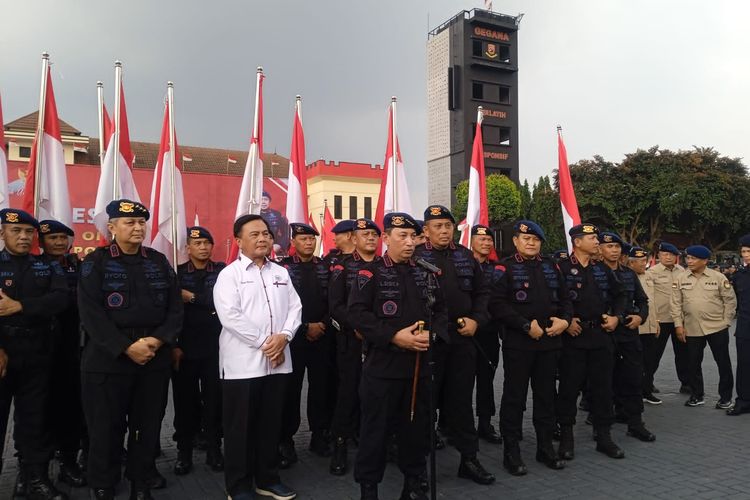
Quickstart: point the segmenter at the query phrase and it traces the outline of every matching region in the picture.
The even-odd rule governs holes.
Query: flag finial
[[[391,99],[392,102],[396,102],[397,101],[397,97],[396,96],[392,96]]]
[[[42,59],[47,59],[48,61],[49,57],[49,53],[45,51],[45,52],[42,53]]]
[[[101,81],[97,81],[97,87],[103,87],[103,82]]]
[[[257,73],[263,73],[263,68],[262,66],[258,66],[257,69]]]
[[[559,125],[557,125],[556,130],[557,128],[557,132],[561,132],[562,131],[562,127]]]
[[[174,85],[172,81],[168,81],[167,83],[167,87],[169,88],[173,88],[174,86]]]
[[[122,62],[120,60],[116,60],[114,64],[116,68],[117,67],[122,67]]]

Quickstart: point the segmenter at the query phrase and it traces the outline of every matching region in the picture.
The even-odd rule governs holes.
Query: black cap
[[[354,231],[356,225],[354,220],[350,219],[346,219],[341,221],[334,226],[331,231],[335,234],[337,234]]]
[[[74,236],[74,231],[70,228],[64,224],[58,221],[54,220],[43,220],[39,222],[39,232],[42,236],[46,235],[62,233],[72,237]]]
[[[0,224],[23,224],[30,225],[39,230],[39,224],[36,218],[27,212],[17,209],[7,208],[0,211]]]
[[[471,228],[471,236],[492,236],[492,234],[491,229],[487,226],[479,224],[475,225]]]
[[[373,230],[377,232],[378,236],[381,236],[381,231],[375,222],[370,219],[366,218],[359,218],[355,220],[355,230]]]
[[[535,235],[543,241],[545,241],[545,235],[543,229],[536,222],[529,220],[520,220],[515,224],[514,229],[515,233],[528,234]]]
[[[314,228],[308,224],[300,223],[291,223],[290,226],[292,237],[299,235],[308,235],[319,236],[319,232]]]
[[[417,235],[421,233],[421,228],[414,218],[408,214],[400,212],[393,212],[385,215],[383,221],[384,229],[386,230],[395,228],[414,229]]]
[[[619,235],[613,232],[606,231],[599,233],[598,237],[600,244],[609,243],[616,243],[623,247],[623,242]]]
[[[648,252],[644,249],[642,247],[634,246],[629,249],[628,256],[631,258],[644,258],[648,256]]]
[[[742,247],[750,247],[750,234],[747,234],[742,236],[739,240],[739,245]]]
[[[106,212],[108,215],[110,220],[113,219],[123,217],[142,217],[149,221],[150,214],[147,208],[141,203],[126,199],[120,199],[118,200],[114,200],[109,203],[106,208]]]
[[[424,212],[424,221],[434,220],[439,219],[448,219],[455,224],[455,219],[450,210],[445,207],[441,205],[430,205]]]
[[[187,235],[188,239],[207,239],[212,245],[214,242],[213,238],[208,230],[203,227],[199,226],[192,226],[187,229]]]
[[[568,232],[571,237],[575,237],[584,236],[590,234],[594,234],[598,235],[599,229],[595,225],[588,223],[583,223],[572,227]]]

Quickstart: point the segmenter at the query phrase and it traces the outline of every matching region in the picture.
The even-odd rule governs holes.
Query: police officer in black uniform
[[[486,471],[477,458],[478,438],[473,416],[472,399],[477,353],[474,336],[479,326],[486,324],[489,319],[487,308],[489,296],[489,287],[485,281],[483,271],[470,250],[452,241],[456,221],[448,209],[439,205],[431,205],[424,212],[424,229],[428,241],[416,248],[415,256],[441,269],[439,280],[440,286],[444,293],[451,328],[438,333],[433,352],[436,367],[435,390],[442,391],[443,403],[441,409],[455,445],[461,455],[458,477],[470,479],[480,484],[491,484],[495,480],[494,476]]]
[[[2,455],[11,402],[14,401],[14,436],[22,473],[20,479],[25,485],[25,493],[28,499],[60,500],[69,498],[55,489],[48,476],[48,465],[52,454],[51,437],[48,424],[48,406],[50,402],[50,381],[53,358],[59,354],[54,352],[54,341],[56,325],[55,315],[60,313],[68,306],[69,300],[64,273],[58,262],[48,262],[30,254],[33,238],[39,227],[37,220],[23,210],[3,209],[0,213],[0,220],[5,247],[0,253],[0,351],[0,431],[4,439],[0,449]]]
[[[80,326],[76,295],[80,263],[78,255],[69,253],[74,235],[72,229],[58,221],[52,220],[41,220],[39,229],[40,245],[43,251],[42,259],[47,262],[57,262],[62,267],[67,279],[69,298],[68,307],[59,315],[55,335],[55,353],[52,370],[50,411],[53,442],[59,452],[60,471],[58,478],[71,486],[81,487],[86,485],[86,481],[77,461],[85,425],[81,400],[80,371],[80,347],[81,343]]]
[[[414,237],[418,230],[415,220],[407,214],[393,212],[384,217],[385,241],[388,249],[384,257],[360,269],[356,275],[356,284],[352,287],[348,303],[352,323],[364,339],[366,354],[362,370],[360,393],[362,404],[361,437],[355,465],[354,476],[361,488],[361,498],[367,500],[378,499],[377,486],[383,479],[386,462],[386,438],[395,431],[398,448],[398,465],[405,478],[401,499],[427,499],[420,487],[420,475],[425,469],[428,445],[429,406],[427,352],[430,345],[429,332],[428,273],[411,259],[414,252]],[[447,327],[443,301],[438,290],[434,290],[435,299],[433,323],[434,328]],[[426,323],[420,329],[420,322]]]
[[[225,267],[224,263],[210,260],[215,241],[209,231],[201,226],[194,226],[187,229],[187,242],[188,262],[178,266],[177,274],[184,310],[183,324],[173,351],[173,384],[175,440],[177,444],[178,454],[173,470],[177,476],[189,473],[192,468],[193,443],[203,424],[207,441],[206,462],[212,470],[218,472],[224,470],[224,459],[221,450],[221,389],[219,377],[219,335],[222,328],[213,305],[213,287],[220,271]]]
[[[642,391],[644,366],[643,351],[638,328],[648,318],[649,310],[648,297],[643,289],[636,273],[630,268],[620,264],[623,242],[617,234],[612,232],[601,232],[599,238],[601,259],[615,274],[626,296],[626,308],[614,332],[615,352],[613,379],[614,400],[617,419],[628,424],[627,434],[646,442],[655,441],[655,436],[646,428],[642,419],[643,409]]]
[[[327,433],[330,428],[333,410],[329,393],[335,373],[331,361],[336,336],[330,327],[328,304],[328,289],[329,271],[327,263],[314,255],[319,232],[307,224],[290,223],[292,245],[295,251],[293,255],[282,260],[280,264],[286,268],[302,303],[302,324],[296,333],[290,345],[293,371],[289,376],[290,381],[287,385],[279,447],[280,468],[287,468],[297,460],[293,438],[301,425],[301,394],[306,370],[308,379],[307,416],[312,435],[309,446],[310,451],[322,457],[330,457],[331,453]]]
[[[289,227],[288,220],[277,210],[270,207],[270,203],[273,197],[265,190],[262,194],[260,215],[266,220],[271,229],[274,248],[277,254],[282,255],[286,255],[289,244]]]
[[[355,221],[351,219],[345,219],[334,225],[331,231],[334,235],[334,240],[335,248],[329,250],[323,258],[330,266],[336,261],[342,259],[353,252],[355,248],[354,239],[354,235]]]
[[[478,419],[477,432],[479,437],[492,444],[502,444],[502,436],[495,429],[490,422],[496,411],[494,395],[494,378],[499,363],[500,343],[502,324],[497,321],[489,321],[486,325],[478,328],[476,336],[477,346],[482,351],[477,355],[476,372],[476,412]],[[496,275],[496,263],[490,257],[494,249],[494,242],[491,229],[483,225],[476,225],[471,228],[470,234],[471,240],[471,249],[475,258],[480,265],[484,273],[486,282],[490,285]]]
[[[545,238],[542,228],[533,221],[522,220],[515,223],[513,241],[517,253],[502,260],[495,267],[490,308],[492,316],[503,321],[506,328],[503,346],[504,383],[500,414],[501,430],[505,440],[503,465],[513,475],[525,475],[527,469],[520,455],[519,441],[522,433],[522,421],[530,381],[533,391],[533,421],[537,438],[536,459],[552,469],[562,469],[565,464],[558,456],[553,446],[552,437],[555,426],[555,385],[559,355],[562,347],[562,335],[572,320],[572,307],[564,280],[558,266],[551,258],[541,257],[540,251]]]
[[[160,426],[172,364],[171,346],[182,326],[183,308],[175,273],[164,255],[142,245],[149,216],[148,210],[138,202],[122,199],[111,202],[107,207],[108,227],[115,240],[108,247],[100,247],[86,257],[82,264],[78,292],[78,303],[83,328],[89,338],[83,353],[82,366],[82,392],[85,412],[90,438],[88,470],[88,481],[95,499],[114,499],[114,489],[120,478],[120,453],[126,425],[129,433],[127,467],[131,485],[131,499],[148,500],[152,498],[147,482],[160,432]]]
[[[329,308],[332,324],[336,332],[336,358],[338,373],[338,385],[336,402],[331,429],[334,445],[330,466],[330,474],[341,475],[346,473],[348,465],[347,455],[348,451],[347,441],[357,437],[359,425],[359,411],[360,407],[359,388],[362,365],[362,347],[361,336],[355,332],[356,325],[349,314],[347,304],[352,289],[356,287],[356,274],[369,263],[381,259],[375,255],[381,232],[377,225],[371,220],[362,218],[351,222],[352,232],[351,240],[355,246],[350,254],[339,257],[330,267],[331,274],[329,285]]]
[[[592,259],[599,252],[598,228],[589,222],[571,227],[569,234],[575,249],[569,258],[559,263],[573,306],[573,318],[563,337],[563,347],[559,370],[560,378],[556,411],[561,431],[559,457],[571,461],[574,457],[573,427],[576,415],[576,400],[584,381],[588,378],[593,425],[597,443],[596,449],[612,458],[624,458],[624,453],[611,439],[611,426],[614,421],[612,383],[614,356],[614,343],[613,334],[626,310],[626,295],[615,275],[606,265]]]
[[[740,237],[739,244],[742,263],[730,279],[733,285],[737,299],[737,322],[735,334],[736,340],[737,358],[736,385],[737,397],[733,406],[726,411],[727,415],[735,416],[750,412],[750,234]]]

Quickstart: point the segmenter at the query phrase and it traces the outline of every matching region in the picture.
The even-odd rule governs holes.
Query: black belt
[[[141,327],[139,328],[120,328],[120,332],[126,335],[131,340],[135,341],[141,338],[151,336],[155,328],[149,327]]]

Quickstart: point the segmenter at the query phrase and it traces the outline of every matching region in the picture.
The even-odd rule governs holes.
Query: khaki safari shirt
[[[711,269],[707,268],[702,272],[696,275],[689,270],[677,275],[672,296],[671,314],[676,327],[685,327],[687,337],[698,337],[713,334],[729,327],[735,315],[737,302],[733,287],[724,274]]]
[[[642,274],[638,274],[638,278],[643,289],[647,296],[649,304],[652,305],[656,303],[654,297],[655,293],[654,278],[647,273]],[[642,323],[639,327],[639,334],[655,334],[658,330],[658,321],[655,314],[650,313],[647,317],[645,322]]]
[[[646,271],[646,275],[653,280],[654,288],[654,297],[652,312],[649,316],[654,316],[657,321],[661,323],[669,323],[673,322],[671,311],[671,299],[673,288],[673,284],[677,276],[686,270],[677,263],[671,270],[662,264],[658,263]]]

